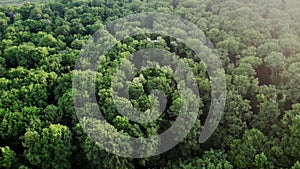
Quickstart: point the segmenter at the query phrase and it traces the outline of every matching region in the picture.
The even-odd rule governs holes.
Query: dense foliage
[[[299,0],[173,0],[58,0],[41,3],[26,3],[20,6],[0,6],[0,168],[59,168],[116,168],[181,168],[185,169],[202,168],[214,169],[249,168],[285,168],[300,169],[300,163],[300,27]],[[201,109],[198,113],[198,118],[193,129],[181,143],[166,153],[153,157],[141,159],[123,158],[107,152],[96,144],[84,133],[75,113],[72,94],[72,75],[78,55],[85,42],[100,28],[108,22],[126,15],[146,11],[157,11],[175,14],[196,24],[211,41],[220,54],[226,72],[227,86],[227,95],[225,111],[219,126],[211,138],[202,145],[197,142],[210,105],[210,84],[203,61],[196,61],[191,50],[174,39],[161,35],[147,34],[130,38],[118,43],[106,56],[106,60],[98,68],[96,84],[96,94],[102,111],[107,120],[118,130],[136,137],[145,137],[160,133],[172,125],[177,116],[181,100],[173,80],[168,74],[168,70],[145,70],[134,78],[130,88],[131,103],[141,111],[147,111],[150,106],[151,96],[148,92],[153,89],[162,89],[168,99],[164,116],[156,121],[146,124],[134,123],[119,115],[112,101],[110,87],[114,71],[122,59],[130,53],[147,48],[158,48],[167,50],[178,55],[188,63],[195,74],[201,96]],[[100,129],[108,133],[110,129]]]

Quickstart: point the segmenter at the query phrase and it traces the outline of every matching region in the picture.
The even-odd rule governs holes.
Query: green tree
[[[273,135],[272,130],[274,127],[275,129],[279,122],[278,119],[280,115],[279,103],[277,100],[277,89],[273,86],[262,86],[261,89],[261,94],[257,95],[258,106],[259,110],[257,114],[255,114],[253,119],[251,122],[251,126],[263,132],[264,134],[269,135]]]
[[[264,153],[260,153],[262,154],[257,154],[255,157],[255,168],[260,169],[271,168],[269,169],[274,168],[270,162],[269,163],[268,159]]]
[[[33,130],[28,130],[23,137],[23,145],[25,149],[24,153],[25,157],[29,160],[31,164],[37,167],[42,168],[48,169],[52,168],[56,169],[65,168],[71,168],[70,160],[72,152],[72,134],[68,127],[57,124],[53,125],[50,125],[49,128],[45,128],[40,132]]]
[[[7,146],[3,147],[0,147],[1,152],[0,159],[0,165],[1,169],[2,167],[6,169],[9,169],[14,167],[17,161],[16,153]]]
[[[200,158],[201,157],[194,158],[194,159],[181,162],[180,163],[178,168],[187,169],[196,169],[200,168],[211,169],[232,169],[233,167],[227,159],[227,154],[221,151],[213,150],[209,150],[211,151],[205,151],[202,157]]]
[[[252,130],[247,130],[243,135],[242,139],[237,139],[232,142],[230,146],[229,154],[229,158],[232,163],[234,167],[241,168],[255,168],[256,164],[255,160],[255,156],[259,161],[261,157],[259,154],[263,153],[266,149],[265,145],[267,140],[267,138],[263,133],[256,129],[250,129]]]
[[[288,68],[284,71],[282,76],[283,80],[283,82],[282,86],[285,91],[286,93],[287,91],[288,99],[289,99],[293,102],[298,102],[300,98],[300,92],[299,85],[298,85],[300,82],[300,78],[298,75],[300,72],[300,62],[295,62],[288,65]]]
[[[211,139],[212,140],[210,144],[217,148],[221,148],[228,149],[233,140],[239,138],[244,132],[244,131],[248,129],[248,125],[253,116],[253,112],[251,112],[251,108],[250,103],[248,100],[243,99],[241,95],[233,91],[228,91],[227,94],[227,98],[225,107],[224,114],[220,122],[220,127],[217,128]]]
[[[300,169],[300,164],[298,160],[291,169]]]
[[[296,161],[296,159],[298,159],[300,155],[298,151],[295,150],[299,149],[299,144],[297,144],[297,140],[299,140],[299,134],[298,136],[299,130],[299,120],[300,116],[299,113],[300,108],[300,104],[294,104],[291,110],[286,111],[286,113],[283,118],[281,122],[282,122],[283,133],[281,142],[281,146],[284,147],[284,153],[286,156],[290,156],[292,157],[287,165],[292,165],[291,163],[297,162]]]
[[[272,75],[271,73],[271,77],[273,84],[278,84],[279,81],[280,83],[279,75],[285,68],[286,67],[285,58],[282,53],[276,52],[271,52],[264,60],[264,61],[267,67],[271,69]]]
[[[30,44],[23,44],[19,46],[13,46],[4,50],[4,56],[7,62],[7,65],[10,67],[14,67],[21,66],[31,69],[29,68],[34,68],[40,60],[48,55],[48,51],[47,48],[43,47],[37,47],[36,49],[35,45],[28,43]]]

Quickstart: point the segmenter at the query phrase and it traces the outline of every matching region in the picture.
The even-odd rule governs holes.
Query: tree
[[[253,67],[251,64],[252,63],[246,63],[246,61],[243,62],[245,63],[239,63],[239,65],[235,68],[234,68],[232,77],[231,78],[232,82],[228,85],[233,89],[237,91],[245,98],[249,99],[253,97],[257,91],[259,82],[257,78],[256,77],[256,72],[254,68],[255,64]]]
[[[73,127],[77,123],[78,119],[77,120],[76,112],[74,107],[72,91],[71,90],[67,90],[58,101],[58,113],[62,115],[60,123],[65,125]]]
[[[300,169],[300,164],[298,160],[291,169]]]
[[[38,64],[39,68],[45,71],[46,72],[56,72],[54,73],[60,74],[64,72],[64,69],[62,65],[61,64],[61,63],[63,59],[62,60],[62,55],[56,54],[55,55],[47,56],[49,57],[42,58]]]
[[[2,12],[0,12],[0,19],[1,17],[0,22],[0,26],[1,24],[0,29],[2,31],[4,31],[8,24],[9,18]]]
[[[62,122],[62,111],[59,111],[58,107],[57,107],[54,105],[48,105],[42,112],[40,116],[40,117],[47,126],[51,124],[59,124],[57,123]]]
[[[39,132],[34,130],[29,130],[25,133],[23,138],[24,142],[22,144],[25,149],[24,153],[25,157],[29,160],[31,164],[37,167],[42,168],[48,169],[52,168],[56,169],[65,168],[71,168],[70,160],[72,152],[72,134],[68,127],[57,124],[51,124],[48,128],[44,128],[43,130]]]
[[[271,73],[271,77],[273,84],[278,84],[279,81],[280,83],[279,75],[285,68],[286,67],[285,58],[282,53],[276,52],[271,52],[264,60],[264,61],[267,67],[271,69],[272,75]]]
[[[0,165],[1,169],[2,167],[6,169],[12,168],[13,166],[17,167],[15,165],[17,161],[16,153],[12,150],[11,150],[9,146],[4,146],[6,147],[0,147],[1,152],[0,159]]]
[[[223,153],[225,152],[215,150],[211,150],[209,151],[205,151],[202,157],[200,158],[201,157],[194,158],[194,159],[181,162],[180,163],[178,168],[187,169],[196,169],[200,168],[215,169],[232,169],[233,167],[227,159],[227,154]]]
[[[5,59],[1,57],[0,58],[0,77],[2,77],[4,75],[5,71],[5,66],[6,68],[5,63]]]
[[[99,146],[98,144],[94,142],[88,137],[84,138],[80,138],[84,140],[84,141],[82,145],[87,159],[89,162],[89,168],[103,168],[107,169],[112,168],[120,169],[125,168],[130,168],[128,169],[134,168],[133,164],[131,163],[132,159],[123,157],[109,153],[105,151],[104,147]],[[118,138],[114,135],[113,134],[113,130],[115,130],[111,127],[106,125],[100,124],[101,123],[99,120],[93,119],[84,119],[83,123],[83,128],[85,128],[85,125],[92,125],[88,123],[92,123],[95,128],[93,129],[93,133],[96,138],[98,134],[103,134],[108,137],[107,138],[107,142],[106,146],[115,146],[116,151],[118,151],[118,146],[120,145],[112,145],[114,144],[110,142],[112,137],[118,140],[123,138]],[[126,144],[126,142],[123,143]]]
[[[243,99],[241,95],[234,91],[228,91],[227,94],[226,104],[225,107],[224,114],[220,122],[219,126],[216,130],[211,139],[211,143],[209,144],[214,147],[219,148],[228,149],[233,140],[238,138],[248,129],[249,123],[253,116],[253,112],[251,112],[250,102],[247,100]]]
[[[291,64],[290,64],[286,70],[282,73],[283,82],[285,82],[282,84],[283,90],[284,88],[288,95],[288,99],[289,99],[293,102],[298,102],[300,98],[300,89],[298,84],[300,83],[300,79],[299,75],[300,69],[300,62],[295,62]]]
[[[260,153],[262,154],[257,154],[255,157],[255,168],[260,169],[271,168],[269,169],[274,168],[270,162],[269,163],[268,159],[264,153]]]
[[[42,9],[40,5],[35,5],[35,6],[30,12],[30,16],[29,17],[30,19],[34,19],[37,20],[42,19],[43,15],[43,13]]]
[[[230,37],[218,43],[216,47],[221,54],[230,58],[230,62],[234,64],[236,64],[237,58],[239,47],[239,43],[234,37]]]
[[[39,43],[38,45],[42,47],[48,47],[53,48],[57,46],[58,45],[58,41],[56,40],[57,39],[52,36],[54,35],[48,34],[44,35],[43,37],[39,37]]]
[[[271,40],[267,42],[260,45],[257,50],[257,53],[259,57],[263,58],[269,55],[270,53],[275,52],[280,52],[280,47],[278,43],[278,40]]]
[[[272,130],[274,127],[275,129],[277,124],[278,126],[278,119],[280,115],[279,102],[278,104],[277,97],[277,91],[275,87],[273,86],[262,86],[261,89],[261,94],[258,94],[257,96],[259,112],[255,114],[253,119],[251,123],[251,126],[263,132],[264,134],[269,135],[273,135]]]
[[[38,116],[40,111],[38,108],[34,107],[23,107],[21,111],[9,112],[5,113],[3,118],[0,124],[0,129],[1,137],[4,142],[7,145],[11,147],[17,147],[20,145],[19,138],[21,136],[25,133],[27,128],[31,128],[37,130],[41,128],[41,122]]]
[[[263,133],[256,129],[253,129],[246,131],[243,135],[242,139],[237,139],[232,142],[230,146],[229,154],[229,158],[232,163],[234,167],[241,168],[254,168],[256,165],[255,158],[257,155],[257,162],[262,156],[258,154],[260,154],[264,152],[266,148],[265,146],[267,139],[267,138]]]
[[[281,142],[281,146],[284,147],[284,152],[285,156],[291,156],[292,158],[288,161],[286,166],[290,166],[298,159],[300,155],[298,151],[295,150],[299,149],[299,143],[298,145],[295,141],[299,139],[299,134],[298,136],[299,130],[299,122],[300,116],[299,112],[300,108],[300,104],[296,103],[298,104],[293,104],[292,109],[287,111],[281,121],[282,125],[282,133],[284,133],[282,136]]]
[[[4,50],[4,56],[7,62],[7,65],[10,67],[25,66],[23,67],[29,68],[33,68],[37,65],[38,61],[47,56],[48,55],[48,51],[47,48],[43,47],[37,47],[36,49],[35,45],[29,43],[27,44],[23,44],[19,46],[13,46],[9,48]]]

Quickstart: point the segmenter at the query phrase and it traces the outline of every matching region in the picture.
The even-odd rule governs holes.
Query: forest
[[[141,168],[182,169],[300,169],[300,11],[300,0],[294,0],[79,0],[51,0],[42,2],[25,2],[21,4],[4,4],[0,6],[0,168],[9,169],[137,169]],[[109,125],[105,126],[101,125],[98,119],[88,115],[78,118],[74,104],[74,95],[78,94],[74,89],[73,79],[79,72],[76,68],[76,63],[85,45],[97,31],[116,19],[143,12],[160,12],[178,16],[196,25],[209,40],[218,53],[225,72],[226,84],[226,98],[224,112],[218,126],[210,138],[203,143],[199,143],[198,138],[207,117],[211,104],[211,79],[207,73],[207,65],[186,45],[169,36],[146,33],[129,37],[119,42],[107,52],[96,69],[95,78],[95,95],[99,108]],[[161,89],[167,99],[163,115],[148,123],[137,123],[119,114],[113,98],[112,85],[118,65],[132,53],[148,48],[155,48],[165,50],[180,57],[190,68],[194,75],[200,97],[196,103],[192,95],[186,95],[190,102],[184,102],[178,86],[166,67],[143,70],[133,78],[129,86],[130,100],[135,109],[156,116],[150,109],[153,102],[152,89]],[[99,145],[85,132],[84,127],[93,124],[99,124],[98,131],[113,138],[117,137],[111,131],[116,130],[127,135],[138,138],[150,137],[161,133],[173,125],[179,114],[180,106],[189,107],[192,103],[199,105],[193,127],[180,143],[166,152],[154,156],[143,158],[123,157],[109,152]],[[159,148],[157,142],[153,142],[153,146],[144,148],[145,152],[151,153]],[[183,36],[185,32],[179,29],[174,31]],[[81,71],[83,79],[90,76]],[[161,23],[155,23],[164,28],[164,18]],[[123,88],[122,84],[116,83],[116,87]],[[108,143],[109,146],[119,146]]]

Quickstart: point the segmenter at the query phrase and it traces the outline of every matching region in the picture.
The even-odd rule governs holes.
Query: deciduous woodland
[[[46,2],[26,3],[20,5],[8,4],[0,7],[0,160],[0,168],[13,169],[100,169],[150,168],[173,169],[230,169],[234,168],[245,169],[270,169],[274,168],[293,169],[300,169],[300,0],[143,0],[55,0]],[[136,159],[121,157],[108,152],[91,140],[83,130],[76,115],[73,102],[72,79],[77,59],[83,46],[98,29],[102,28],[109,22],[128,15],[141,12],[161,12],[177,15],[197,25],[219,53],[226,74],[227,92],[224,113],[217,129],[206,143],[199,144],[198,138],[208,113],[211,101],[211,86],[204,62],[196,59],[194,54],[189,47],[168,36],[156,34],[145,34],[131,37],[119,42],[105,56],[105,60],[97,66],[96,95],[99,107],[107,121],[117,130],[135,137],[148,137],[159,134],[171,126],[177,118],[182,99],[172,77],[168,73],[168,68],[145,70],[135,76],[130,85],[130,101],[137,110],[146,111],[150,109],[151,89],[161,89],[167,98],[166,107],[162,115],[157,120],[145,124],[133,122],[119,114],[114,104],[111,87],[112,77],[121,60],[127,57],[130,53],[149,48],[159,48],[178,55],[183,61],[189,65],[195,76],[201,97],[199,104],[201,105],[195,125],[182,142],[167,152],[153,157]],[[155,144],[147,149],[154,152],[156,148]],[[110,131],[105,128],[98,128],[104,133]],[[175,30],[179,34],[186,34],[181,30]]]

